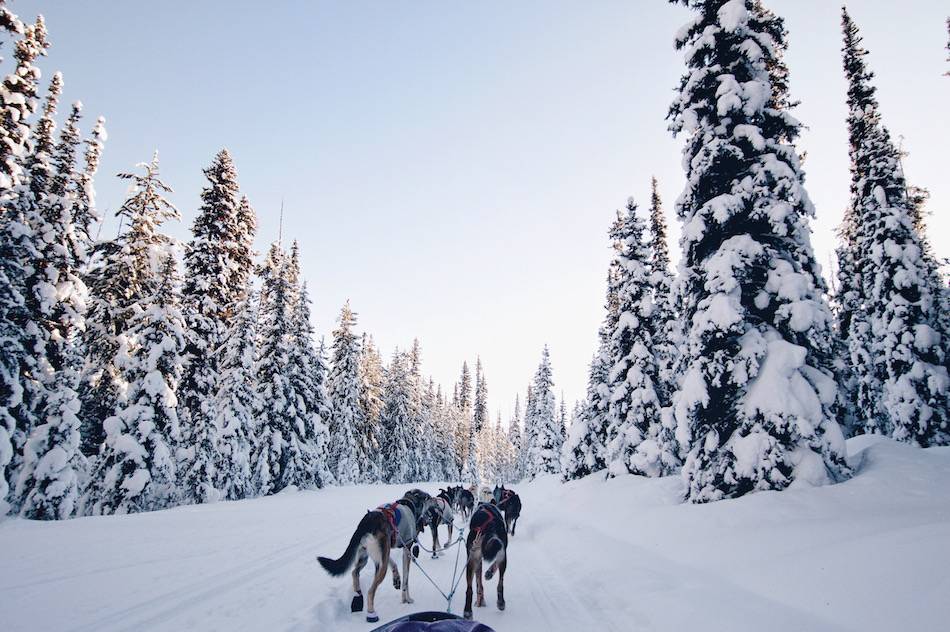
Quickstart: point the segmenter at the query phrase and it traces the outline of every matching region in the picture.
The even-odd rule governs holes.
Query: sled
[[[370,632],[495,632],[492,628],[476,621],[466,620],[459,616],[445,612],[428,611],[406,615],[374,629]]]

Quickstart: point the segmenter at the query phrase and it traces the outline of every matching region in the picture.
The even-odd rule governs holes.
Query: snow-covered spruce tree
[[[129,329],[119,335],[121,367],[128,389],[117,414],[104,421],[106,436],[98,466],[91,484],[88,511],[94,515],[132,513],[162,509],[178,504],[179,498],[176,452],[180,437],[176,391],[182,368],[185,343],[185,322],[180,308],[178,271],[174,253],[170,250],[163,255],[154,295],[143,301],[130,320]]]
[[[253,486],[252,459],[259,428],[253,412],[260,409],[255,382],[255,362],[257,331],[257,306],[248,280],[244,297],[237,305],[224,342],[217,350],[217,362],[220,379],[215,402],[216,426],[220,431],[219,462],[217,467],[221,488],[226,498],[235,500],[253,496],[257,493]]]
[[[144,322],[149,306],[159,299],[175,306],[170,289],[176,282],[158,266],[168,264],[167,257],[173,246],[169,237],[159,232],[159,226],[166,220],[180,218],[177,209],[163,196],[172,191],[160,178],[157,152],[151,162],[136,165],[144,169],[144,174],[120,173],[119,178],[131,181],[130,194],[116,213],[122,223],[122,232],[113,240],[96,245],[98,262],[87,276],[91,296],[84,346],[87,354],[82,395],[83,406],[105,416],[97,420],[84,417],[82,440],[90,455],[98,455],[93,462],[90,485],[82,501],[85,513],[117,512],[122,499],[117,496],[131,490],[121,486],[124,479],[133,475],[137,463],[150,463],[154,456],[140,451],[142,444],[130,444],[126,432],[138,433],[148,428],[130,430],[119,416],[134,407],[133,392],[139,379],[138,389],[148,389],[148,384],[141,372],[142,366],[152,362],[157,366],[160,358],[150,358],[137,351],[137,334],[150,323]],[[179,367],[170,366],[156,387],[168,384],[165,378],[177,380]],[[177,424],[177,403],[152,399],[165,409],[175,408]],[[170,439],[163,444],[173,451],[177,443]],[[165,428],[166,437],[173,437],[172,428]],[[166,283],[164,294],[160,289]]]
[[[37,86],[41,71],[32,63],[40,56],[45,55],[48,47],[45,24],[42,16],[38,16],[34,24],[30,25],[21,24],[16,18],[7,12],[3,21],[9,32],[22,33],[22,37],[16,42],[14,53],[16,65],[12,73],[6,76],[0,89],[0,191],[7,193],[20,184],[30,131],[29,120],[36,108]]]
[[[96,240],[91,236],[92,226],[101,220],[95,202],[94,176],[97,172],[107,136],[104,117],[99,116],[89,138],[85,140],[86,148],[84,156],[84,169],[77,175],[75,184],[76,196],[73,213],[77,236],[84,245],[87,252],[87,259],[91,256]]]
[[[291,289],[283,272],[286,255],[275,241],[270,247],[259,272],[261,283],[258,308],[258,333],[257,356],[255,364],[257,393],[256,402],[259,408],[253,412],[260,429],[252,458],[252,487],[260,496],[279,491],[278,478],[281,473],[281,460],[286,442],[284,420],[289,403],[287,379],[284,370],[289,360],[287,333],[290,321]]]
[[[630,199],[612,237],[619,245],[615,260],[616,276],[615,284],[618,319],[607,346],[607,357],[611,360],[607,372],[608,391],[606,460],[609,475],[614,476],[625,473],[658,476],[669,474],[678,465],[672,427],[663,427],[661,405],[656,389],[659,375],[659,364],[655,356],[654,335],[662,324],[656,317],[650,262],[650,251],[644,240],[644,224],[637,214],[637,205]]]
[[[667,240],[667,228],[656,178],[654,176],[651,180],[651,199],[649,219],[650,247],[650,284],[653,294],[654,310],[653,321],[657,324],[653,336],[653,348],[658,368],[658,378],[655,388],[662,407],[669,406],[675,385],[673,369],[678,351],[676,344],[677,332],[680,326],[673,299],[673,278],[670,272],[670,263]]]
[[[379,458],[381,441],[380,419],[383,406],[384,384],[384,373],[381,358],[371,335],[364,333],[361,346],[360,371],[360,401],[362,426],[357,429],[359,440],[361,442],[366,459],[361,465],[362,471],[361,482],[369,483],[380,482],[382,475]]]
[[[305,282],[297,287],[294,293],[295,302],[292,317],[289,363],[289,383],[296,403],[295,412],[304,430],[302,441],[302,454],[305,466],[298,475],[297,486],[322,487],[333,482],[335,477],[328,467],[330,448],[329,424],[332,416],[332,409],[327,389],[327,365],[324,345],[321,340],[319,347],[315,347],[314,330],[311,320],[310,300],[306,286]],[[299,278],[299,271],[295,271],[290,278]],[[295,241],[293,253],[298,249]]]
[[[688,485],[687,498],[693,502],[711,501],[764,489],[783,489],[795,481],[817,484],[845,477],[844,440],[836,419],[837,387],[831,369],[832,336],[830,312],[822,296],[823,284],[811,250],[808,218],[815,213],[803,186],[803,175],[794,142],[801,125],[790,116],[783,57],[786,33],[782,21],[752,0],[671,0],[686,5],[698,13],[677,36],[676,47],[684,51],[688,68],[670,112],[672,132],[687,136],[683,159],[688,183],[676,206],[683,223],[682,258],[684,317],[689,324],[681,384],[673,397],[678,440],[689,449],[683,472]]]
[[[158,254],[169,248],[169,238],[158,230],[165,220],[179,218],[179,212],[164,196],[173,190],[159,179],[158,155],[156,151],[150,163],[137,165],[145,170],[143,176],[130,173],[119,174],[120,178],[133,181],[131,193],[116,214],[120,221],[120,233],[115,239],[99,242],[93,248],[91,264],[84,278],[90,293],[83,346],[86,360],[80,392],[82,403],[82,451],[88,456],[97,455],[105,437],[102,421],[117,413],[120,400],[127,387],[118,365],[119,345],[118,338],[130,327],[130,319],[143,301],[154,294],[158,277]]]
[[[477,438],[470,420],[466,420],[466,426],[468,429],[468,437],[466,441],[465,459],[460,474],[461,481],[466,484],[471,485],[478,485],[482,482],[481,475],[477,458]]]
[[[464,470],[466,461],[468,457],[468,449],[470,441],[470,433],[472,421],[472,392],[471,373],[465,360],[462,367],[460,379],[457,385],[457,394],[456,401],[457,407],[460,412],[455,430],[455,441],[457,448],[457,463],[460,472]]]
[[[38,423],[36,407],[42,395],[42,383],[37,376],[35,345],[39,330],[31,323],[32,315],[27,303],[30,293],[26,284],[27,277],[34,274],[33,264],[37,256],[30,217],[36,214],[39,205],[44,202],[52,172],[51,160],[54,147],[55,112],[62,86],[61,76],[57,73],[51,81],[42,116],[35,125],[31,150],[27,153],[26,148],[30,129],[25,125],[15,127],[14,131],[22,136],[22,143],[11,158],[8,173],[0,191],[2,210],[0,217],[0,336],[2,376],[0,387],[0,400],[3,419],[0,423],[0,464],[3,472],[0,484],[4,491],[0,499],[5,508],[9,489],[15,486],[17,474],[22,464],[23,448],[28,434]],[[28,73],[27,78],[34,82],[29,86],[19,84],[16,76],[8,77],[1,92],[3,121],[31,114],[35,108],[31,99],[28,106],[18,102],[25,97],[18,93],[6,93],[11,82],[35,95],[37,71]],[[13,142],[7,133],[3,141]]]
[[[337,482],[342,485],[363,482],[365,472],[361,471],[363,463],[368,462],[370,455],[366,452],[367,446],[361,433],[365,427],[365,422],[362,418],[360,368],[361,354],[360,341],[353,329],[358,321],[347,300],[341,311],[337,328],[332,332],[331,365],[328,382],[329,397],[333,413],[330,428],[330,465],[334,468]]]
[[[911,199],[900,162],[900,155],[881,120],[870,71],[866,68],[860,34],[846,10],[842,10],[844,66],[848,81],[849,127],[852,180],[852,198],[845,225],[842,270],[854,277],[842,280],[842,326],[847,325],[846,333],[855,385],[853,400],[859,420],[866,432],[887,434],[899,440],[925,446],[950,444],[950,378],[947,367],[950,344],[941,311],[944,288],[920,228],[919,200]]]
[[[523,430],[521,445],[518,456],[518,469],[522,479],[534,477],[529,470],[529,465],[530,461],[529,456],[532,449],[532,445],[536,439],[536,428],[534,422],[534,397],[532,385],[530,383],[527,388]]]
[[[11,34],[22,34],[23,30],[23,25],[18,16],[11,11],[5,6],[7,0],[0,0],[0,33]],[[0,47],[4,44],[0,39]],[[0,62],[3,62],[3,57],[0,57]]]
[[[410,383],[410,370],[408,354],[396,350],[386,372],[386,382],[384,396],[384,405],[381,415],[380,424],[382,429],[380,459],[384,482],[399,483],[410,482],[414,466],[412,462],[415,443]]]
[[[475,392],[473,406],[473,427],[475,433],[480,433],[485,424],[491,422],[488,418],[487,403],[487,385],[483,371],[480,355],[476,360],[475,383]]]
[[[23,431],[28,432],[14,496],[22,516],[37,519],[60,519],[70,517],[75,511],[79,495],[79,479],[85,467],[85,460],[80,451],[79,387],[82,358],[76,346],[78,333],[84,330],[87,290],[79,271],[85,260],[85,245],[76,234],[73,210],[76,199],[76,150],[80,142],[78,127],[81,103],[73,106],[57,144],[48,156],[53,124],[47,118],[55,108],[48,108],[41,122],[47,123],[37,136],[26,172],[31,181],[20,188],[19,203],[31,236],[31,269],[25,280],[24,300],[28,316],[25,331],[31,352],[27,362],[35,389],[31,404],[37,425]]]
[[[510,445],[511,454],[507,477],[507,482],[515,482],[519,481],[523,478],[523,474],[521,470],[521,461],[520,456],[522,448],[523,436],[521,426],[520,396],[516,393],[516,398],[513,415],[508,424],[508,442]]]
[[[532,385],[530,425],[527,461],[527,476],[531,478],[544,474],[558,473],[560,465],[560,452],[561,432],[558,426],[558,420],[555,410],[555,397],[552,390],[553,381],[549,350],[546,345]]]
[[[186,277],[183,292],[183,306],[187,327],[186,365],[179,390],[183,444],[182,453],[183,494],[186,501],[201,503],[214,501],[221,497],[221,478],[217,471],[220,440],[216,423],[215,398],[220,382],[215,352],[223,342],[227,329],[227,319],[232,315],[244,285],[231,286],[240,265],[246,265],[246,261],[237,262],[241,230],[238,225],[238,185],[235,167],[228,150],[221,150],[203,172],[208,182],[200,193],[201,203],[192,227],[192,238],[186,245],[184,261]]]
[[[569,420],[568,419],[566,403],[563,390],[562,390],[558,412],[558,427],[559,433],[557,449],[559,456],[563,448],[567,433]]]

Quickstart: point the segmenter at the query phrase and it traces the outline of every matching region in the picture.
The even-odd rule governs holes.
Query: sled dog
[[[371,557],[375,566],[375,573],[368,592],[366,620],[373,623],[379,620],[374,605],[376,590],[384,579],[388,567],[392,568],[394,588],[402,590],[402,603],[414,603],[409,594],[408,578],[411,553],[418,556],[418,546],[414,552],[409,551],[425,524],[424,516],[432,499],[424,492],[417,494],[420,490],[411,490],[406,496],[394,503],[388,503],[366,513],[357,526],[344,553],[336,561],[322,556],[317,558],[321,566],[332,576],[341,576],[353,565],[352,576],[354,595],[351,604],[351,612],[363,611],[363,598],[359,578],[360,572]],[[391,558],[392,547],[403,548],[402,579],[399,572],[396,561]]]
[[[446,524],[448,532],[447,539],[444,546],[447,547],[451,544],[454,525],[454,515],[453,504],[448,490],[440,488],[439,494],[432,498],[427,515],[431,529],[433,542],[432,549],[432,556],[434,560],[437,557],[438,551],[442,548],[438,539],[438,528],[440,524]]]
[[[496,485],[493,491],[493,502],[504,514],[506,529],[511,536],[515,535],[516,522],[520,516],[522,506],[520,498],[513,490],[507,489],[503,485],[499,487]]]
[[[485,573],[485,579],[489,581],[498,570],[497,599],[498,610],[505,610],[504,589],[504,576],[507,564],[506,553],[508,538],[504,520],[498,508],[488,503],[480,503],[473,512],[470,524],[470,530],[467,540],[466,580],[467,584],[464,616],[467,620],[472,618],[473,576],[477,579],[477,593],[476,608],[485,606],[482,578],[483,561],[490,566]]]

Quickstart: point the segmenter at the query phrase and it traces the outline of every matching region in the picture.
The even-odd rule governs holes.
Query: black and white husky
[[[485,579],[490,581],[497,569],[499,575],[497,589],[497,606],[499,610],[505,610],[504,587],[504,576],[507,565],[507,557],[506,553],[508,541],[507,531],[503,517],[497,507],[489,503],[481,503],[473,510],[467,544],[466,579],[467,583],[464,616],[467,620],[472,618],[472,600],[473,596],[472,581],[474,576],[477,581],[477,593],[476,608],[485,606],[482,578],[483,563],[488,563],[489,567],[485,574]]]
[[[444,489],[440,489],[439,494],[432,498],[428,511],[428,517],[432,535],[432,559],[438,558],[438,552],[443,547],[439,544],[438,533],[438,528],[440,524],[446,524],[448,532],[447,539],[444,546],[447,547],[451,544],[454,525],[454,512],[453,505],[449,490]]]
[[[504,514],[506,527],[507,531],[511,536],[515,535],[516,524],[521,512],[522,506],[520,498],[513,490],[507,489],[503,485],[499,487],[496,485],[493,491],[493,502]]]
[[[335,560],[324,557],[317,558],[321,566],[332,576],[342,576],[355,563],[352,573],[354,595],[351,605],[351,612],[363,611],[363,599],[359,578],[360,571],[371,557],[375,566],[375,574],[369,589],[366,620],[374,623],[380,619],[374,609],[375,593],[390,566],[392,570],[394,587],[402,590],[402,603],[414,603],[409,594],[408,578],[411,554],[418,555],[418,549],[411,551],[418,535],[423,529],[431,497],[420,490],[411,490],[396,503],[386,504],[366,513],[355,530],[343,555]],[[402,582],[396,561],[391,558],[392,547],[403,548]]]

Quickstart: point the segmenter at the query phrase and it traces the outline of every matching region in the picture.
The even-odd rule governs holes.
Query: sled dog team
[[[418,537],[428,524],[432,534],[432,558],[437,558],[440,550],[451,545],[455,514],[469,520],[469,531],[466,542],[467,559],[465,570],[467,584],[464,617],[472,619],[473,576],[477,584],[476,607],[485,606],[482,578],[483,564],[489,564],[484,576],[488,581],[498,572],[497,603],[499,610],[505,610],[504,589],[504,576],[507,564],[506,554],[509,534],[513,537],[521,509],[520,497],[512,490],[496,485],[495,490],[457,487],[442,488],[435,497],[419,489],[411,489],[398,501],[382,505],[366,513],[357,526],[342,556],[335,560],[324,557],[317,558],[321,566],[332,576],[341,576],[352,566],[353,594],[351,612],[362,612],[364,604],[359,575],[363,567],[372,559],[375,571],[367,596],[367,622],[379,621],[374,602],[376,591],[391,566],[394,588],[401,589],[402,603],[413,603],[409,590],[410,555],[418,557]],[[448,535],[444,545],[440,545],[437,530],[442,523],[447,525]],[[402,575],[391,553],[394,548],[402,548]],[[477,490],[481,502],[474,504]]]

